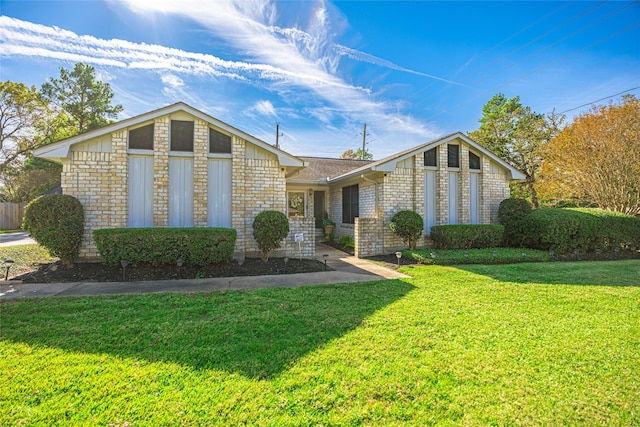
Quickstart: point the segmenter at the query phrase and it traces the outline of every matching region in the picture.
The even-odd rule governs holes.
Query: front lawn
[[[423,266],[401,269],[415,276],[411,279],[284,289],[192,294],[166,294],[15,300],[0,303],[0,425],[254,425],[640,425],[640,260],[608,262],[552,263],[455,267]]]

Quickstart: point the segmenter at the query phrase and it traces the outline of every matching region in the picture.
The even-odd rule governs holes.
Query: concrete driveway
[[[16,246],[19,245],[34,244],[36,243],[29,235],[27,232],[16,232],[12,233],[0,234],[0,247]]]

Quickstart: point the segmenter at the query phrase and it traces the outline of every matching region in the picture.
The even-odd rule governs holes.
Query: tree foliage
[[[480,128],[469,133],[469,137],[515,167],[526,176],[524,184],[534,206],[538,206],[538,199],[535,184],[542,162],[542,148],[558,130],[563,118],[554,113],[548,117],[534,112],[528,107],[523,106],[518,96],[508,99],[504,94],[496,94],[483,106],[483,117],[478,120],[481,124]]]
[[[46,122],[50,119],[51,115],[46,102],[34,86],[29,87],[23,84],[10,81],[0,82],[0,172],[15,162],[26,156],[35,148],[45,142],[45,138],[38,134],[39,130],[48,128]]]
[[[261,252],[261,258],[263,262],[268,262],[270,251],[280,248],[282,242],[286,237],[290,230],[289,220],[284,213],[277,211],[262,211],[256,216],[252,225],[253,229],[253,235]]]
[[[552,198],[575,198],[588,201],[603,209],[635,215],[640,215],[640,101],[636,96],[628,95],[622,98],[622,103],[594,106],[586,113],[578,117],[551,140],[544,152],[545,162],[542,169],[542,179],[540,185],[540,191],[544,196]]]
[[[373,154],[367,151],[363,151],[362,149],[359,149],[355,151],[351,149],[347,150],[341,154],[340,158],[345,159],[369,160],[373,160]]]
[[[82,133],[99,127],[109,123],[113,119],[117,118],[117,114],[124,109],[120,104],[113,106],[111,102],[114,95],[109,83],[96,80],[94,67],[81,63],[76,63],[72,71],[60,67],[60,75],[59,79],[51,78],[43,84],[41,90],[44,97],[52,103],[56,105],[68,114],[69,125],[73,126],[77,133]]]

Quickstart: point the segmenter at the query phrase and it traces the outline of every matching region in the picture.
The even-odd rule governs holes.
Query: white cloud
[[[164,84],[172,88],[179,88],[184,86],[184,81],[179,77],[173,74],[166,74],[161,76],[161,79]]]
[[[256,113],[263,116],[271,116],[276,117],[277,115],[274,107],[272,103],[268,100],[257,101],[252,107],[248,108],[250,113]]]

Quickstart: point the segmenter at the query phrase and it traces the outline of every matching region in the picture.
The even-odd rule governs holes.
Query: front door
[[[325,191],[314,191],[314,206],[315,228],[323,228],[322,222],[323,217],[324,219],[325,211]]]

